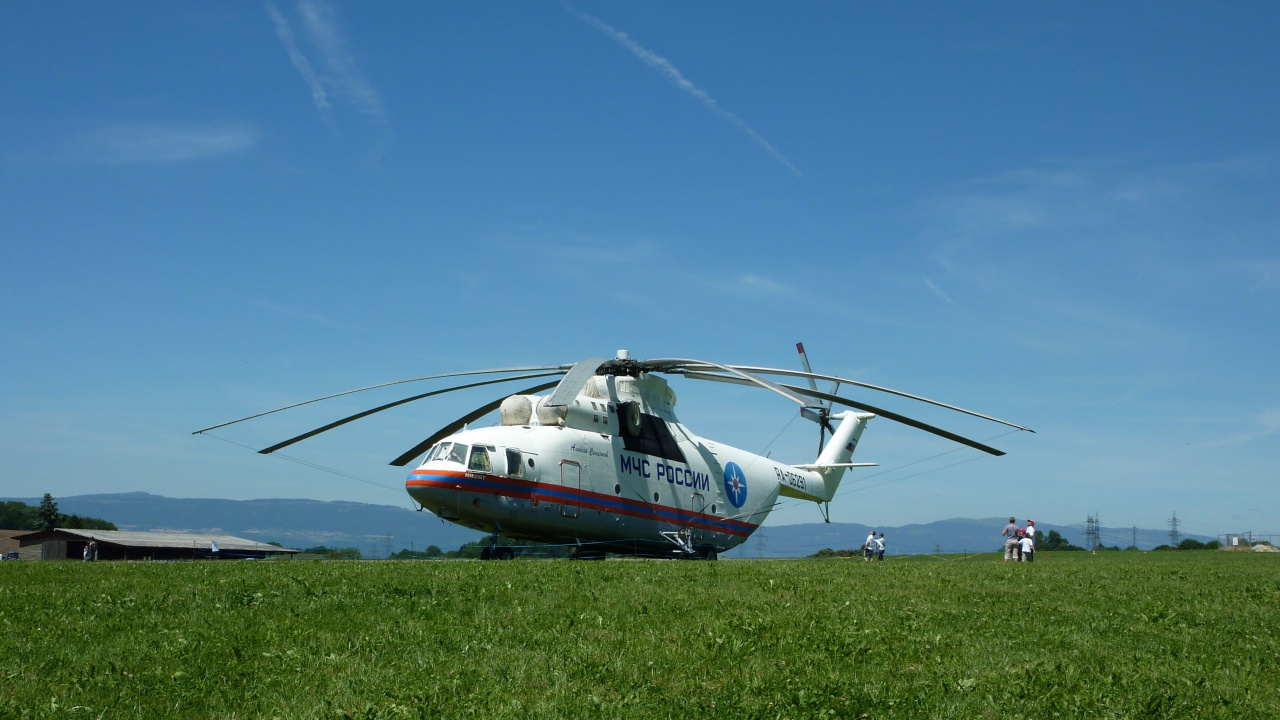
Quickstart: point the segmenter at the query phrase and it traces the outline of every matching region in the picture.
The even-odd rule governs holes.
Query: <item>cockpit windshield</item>
[[[449,442],[443,442],[434,446],[426,455],[422,464],[425,464],[434,461],[445,461],[454,462],[460,464],[466,464],[469,447],[464,444]]]

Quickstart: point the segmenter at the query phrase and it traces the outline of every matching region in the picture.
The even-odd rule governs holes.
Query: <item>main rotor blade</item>
[[[1032,429],[1023,426],[942,402],[896,390],[884,387],[839,377],[814,373],[808,373],[785,369],[735,365],[728,367],[746,372],[769,375],[779,375],[793,377],[803,377],[849,384],[855,386],[887,393],[923,402],[994,422],[1025,431],[1035,433]]]
[[[576,398],[589,379],[594,376],[601,365],[606,362],[606,358],[588,358],[575,364],[560,382],[556,389],[544,404],[550,406],[566,406]]]
[[[394,385],[441,378],[500,373],[523,372],[537,372],[549,370],[568,371],[572,366],[563,364],[559,365],[529,366],[447,373],[393,381],[341,392],[281,407],[201,429],[191,434],[197,434],[304,405],[341,396]]]
[[[795,386],[783,384],[782,387],[800,394],[870,412],[882,417],[913,427],[996,456],[1001,456],[1007,454],[997,449],[951,432],[887,410],[832,394],[815,391]],[[735,384],[749,384],[737,378],[695,371],[687,371],[682,375],[693,379],[710,380]]]
[[[401,467],[407,464],[427,450],[441,439],[454,433],[467,424],[498,408],[508,395],[483,406],[455,421],[392,461],[389,465]],[[526,389],[514,394],[523,395],[535,393],[554,386],[558,382],[550,382]]]
[[[462,385],[430,392],[403,399],[352,415],[259,451],[260,454],[269,454],[285,447],[348,423],[387,409],[428,397],[458,390],[511,381],[522,380],[560,374],[557,372],[533,374],[490,380]]]
[[[708,361],[670,358],[643,361],[639,364],[645,369],[657,372],[679,372],[683,368],[691,366],[701,368],[715,368],[738,376],[747,381],[742,384],[751,384],[768,389],[804,407],[808,405],[803,399],[784,389],[777,384],[754,375],[745,369],[734,366],[723,365]]]

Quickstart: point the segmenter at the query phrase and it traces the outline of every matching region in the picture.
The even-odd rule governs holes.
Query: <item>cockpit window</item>
[[[507,472],[510,477],[517,478],[521,478],[523,475],[521,452],[515,449],[507,449],[505,452],[507,464]]]
[[[468,448],[468,446],[460,443],[454,443],[448,451],[447,457],[442,450],[440,459],[465,465]]]
[[[491,468],[488,452],[483,446],[474,446],[472,450],[468,467],[469,470],[484,472],[489,472]]]

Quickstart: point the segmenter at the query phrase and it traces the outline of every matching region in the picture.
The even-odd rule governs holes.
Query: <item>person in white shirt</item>
[[[885,550],[886,541],[883,532],[881,532],[875,541],[876,545],[876,549],[878,557],[878,561],[883,561]]]
[[[1032,562],[1034,554],[1034,541],[1030,533],[1025,533],[1019,540],[1021,552],[1021,561],[1026,562]]]
[[[876,534],[873,528],[863,545],[863,555],[864,561],[871,561],[876,545]]]

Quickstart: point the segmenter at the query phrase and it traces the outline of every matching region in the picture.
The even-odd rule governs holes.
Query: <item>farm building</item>
[[[31,532],[26,530],[6,530],[0,529],[0,557],[6,557],[9,553],[18,551],[20,546],[16,538],[17,536]]]
[[[97,540],[97,560],[153,560],[265,558],[277,555],[292,555],[300,551],[270,545],[228,535],[91,530],[57,528],[49,531],[27,532],[16,536],[21,560],[57,560],[68,559],[81,560],[86,546],[91,540]]]

